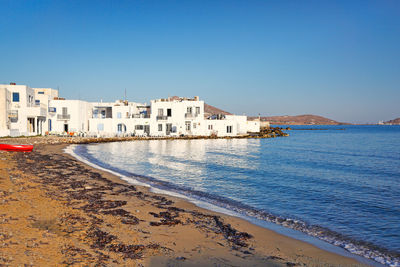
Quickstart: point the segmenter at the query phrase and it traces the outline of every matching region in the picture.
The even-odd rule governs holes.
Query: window
[[[163,116],[163,109],[158,109],[158,116]]]
[[[35,100],[35,105],[40,105],[40,100]]]
[[[232,126],[227,126],[227,133],[232,133]]]
[[[186,121],[185,124],[185,129],[188,131],[192,130],[191,129],[191,122],[190,121]]]
[[[213,125],[208,125],[208,129],[211,130],[213,130]]]
[[[117,118],[121,118],[122,117],[121,112],[117,112]]]
[[[39,91],[38,94],[44,94],[44,92],[43,91]]]
[[[20,100],[19,93],[18,92],[14,92],[12,95],[13,99],[13,102],[19,102]]]
[[[196,107],[196,115],[200,114],[200,107]]]
[[[62,113],[63,115],[67,115],[68,114],[67,107],[62,107]]]
[[[162,131],[162,124],[158,124],[158,131]]]
[[[187,107],[187,113],[191,114],[192,112],[192,107]]]
[[[196,123],[193,123],[193,129],[196,129],[196,125],[197,127]]]
[[[101,118],[106,118],[106,111],[105,110],[101,110]]]
[[[14,123],[18,122],[18,110],[13,110],[9,112],[9,117],[11,122]]]
[[[172,111],[169,107],[169,109],[167,109],[167,116],[170,117],[172,116]]]
[[[144,129],[143,125],[135,125],[135,130],[143,130]]]
[[[103,131],[104,129],[104,124],[103,123],[99,123],[98,125],[97,123],[97,130],[99,131]]]

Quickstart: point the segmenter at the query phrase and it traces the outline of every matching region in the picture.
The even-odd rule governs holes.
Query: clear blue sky
[[[0,0],[0,83],[14,82],[35,87],[59,87],[61,95],[68,98],[78,98],[92,101],[122,98],[126,87],[129,100],[143,102],[170,95],[189,96],[198,95],[208,103],[238,114],[286,115],[315,114],[346,122],[375,122],[400,117],[400,0],[358,1],[345,0],[341,1],[233,1],[82,1]]]

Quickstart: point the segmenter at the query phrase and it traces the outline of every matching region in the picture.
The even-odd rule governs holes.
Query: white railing
[[[160,115],[155,118],[158,120],[167,120],[168,117],[166,116],[160,116]]]
[[[70,118],[70,114],[58,114],[57,117],[58,120],[69,120]]]
[[[194,118],[198,116],[197,112],[196,114],[190,113],[185,113],[185,118]]]

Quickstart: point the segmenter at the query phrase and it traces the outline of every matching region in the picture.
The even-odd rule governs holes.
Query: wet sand
[[[363,266],[355,260],[322,250],[310,244],[284,236],[267,229],[256,226],[242,219],[217,213],[203,209],[181,199],[149,192],[148,188],[128,184],[112,174],[91,167],[62,152],[68,143],[85,140],[70,138],[30,138],[26,139],[1,139],[0,143],[35,143],[34,152],[28,153],[0,152],[0,265],[55,266],[90,266],[94,265],[107,266],[342,266]]]

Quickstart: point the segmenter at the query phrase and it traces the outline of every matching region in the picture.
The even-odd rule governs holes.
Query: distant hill
[[[400,118],[398,118],[384,122],[384,124],[400,124]]]
[[[279,116],[261,117],[261,121],[269,121],[271,125],[272,124],[298,125],[336,125],[349,124],[347,123],[339,122],[331,119],[316,115],[306,114],[307,115],[287,116]],[[251,117],[248,119],[254,119],[258,117],[256,117]]]
[[[316,115],[306,114],[307,115],[287,116],[280,116],[260,117],[261,121],[268,121],[272,124],[298,125],[338,125],[349,124],[347,123],[339,122],[331,119]],[[209,105],[205,103],[204,108],[205,116],[209,116],[213,114],[218,114],[231,115],[232,113],[219,109],[213,106]],[[250,120],[258,119],[258,117],[248,117],[249,121]]]
[[[204,110],[205,116],[209,116],[215,114],[232,115],[232,114],[228,112],[217,108],[213,106],[209,105],[205,103],[204,104]]]

